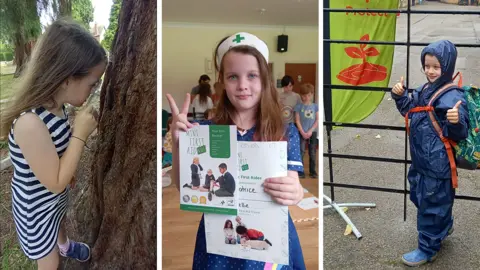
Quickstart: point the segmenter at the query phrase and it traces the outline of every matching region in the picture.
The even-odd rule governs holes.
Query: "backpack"
[[[473,170],[480,169],[480,91],[478,87],[470,85],[471,86],[462,86],[462,75],[458,72],[453,79],[460,75],[458,86],[453,83],[447,84],[433,94],[429,101],[428,105],[424,107],[416,107],[410,110],[405,116],[405,118],[407,133],[409,135],[408,113],[427,111],[433,127],[445,146],[450,165],[453,189],[458,187],[457,167],[462,169]],[[456,87],[460,87],[464,90],[466,103],[468,110],[469,131],[468,132],[467,138],[457,143],[443,136],[442,129],[439,124],[432,105],[436,99],[446,92]]]

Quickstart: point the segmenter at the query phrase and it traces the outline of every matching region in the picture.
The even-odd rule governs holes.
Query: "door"
[[[295,83],[294,86],[293,91],[299,93],[299,88],[301,84],[306,83],[311,83],[315,88],[314,96],[313,100],[316,100],[317,92],[318,91],[316,83],[317,74],[317,70],[316,64],[308,63],[285,63],[285,75],[289,75],[293,78]]]

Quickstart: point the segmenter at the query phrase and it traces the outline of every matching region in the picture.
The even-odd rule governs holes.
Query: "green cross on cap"
[[[242,37],[240,34],[237,34],[235,39],[233,39],[233,42],[239,43],[246,38]]]

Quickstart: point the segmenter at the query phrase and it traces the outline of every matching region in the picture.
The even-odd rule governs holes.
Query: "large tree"
[[[99,127],[91,163],[91,170],[81,169],[77,177],[77,187],[72,190],[69,209],[66,222],[70,237],[90,244],[92,248],[92,258],[89,264],[81,264],[69,259],[63,262],[63,269],[156,269],[156,190],[157,184],[156,175],[156,107],[157,103],[156,82],[156,1],[144,0],[124,0],[120,14],[118,29],[101,91]]]
[[[36,1],[38,0],[0,0],[0,36],[3,40],[7,40],[14,48],[14,57],[16,66],[15,77],[19,76],[29,56],[34,41],[41,33],[40,17],[39,15],[42,9],[45,9],[46,0]]]

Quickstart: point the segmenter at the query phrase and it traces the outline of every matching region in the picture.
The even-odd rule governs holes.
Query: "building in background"
[[[94,22],[93,26],[91,27],[90,31],[94,36],[97,40],[97,41],[101,42],[103,40],[106,29],[105,28],[103,25],[97,24],[97,22]]]

